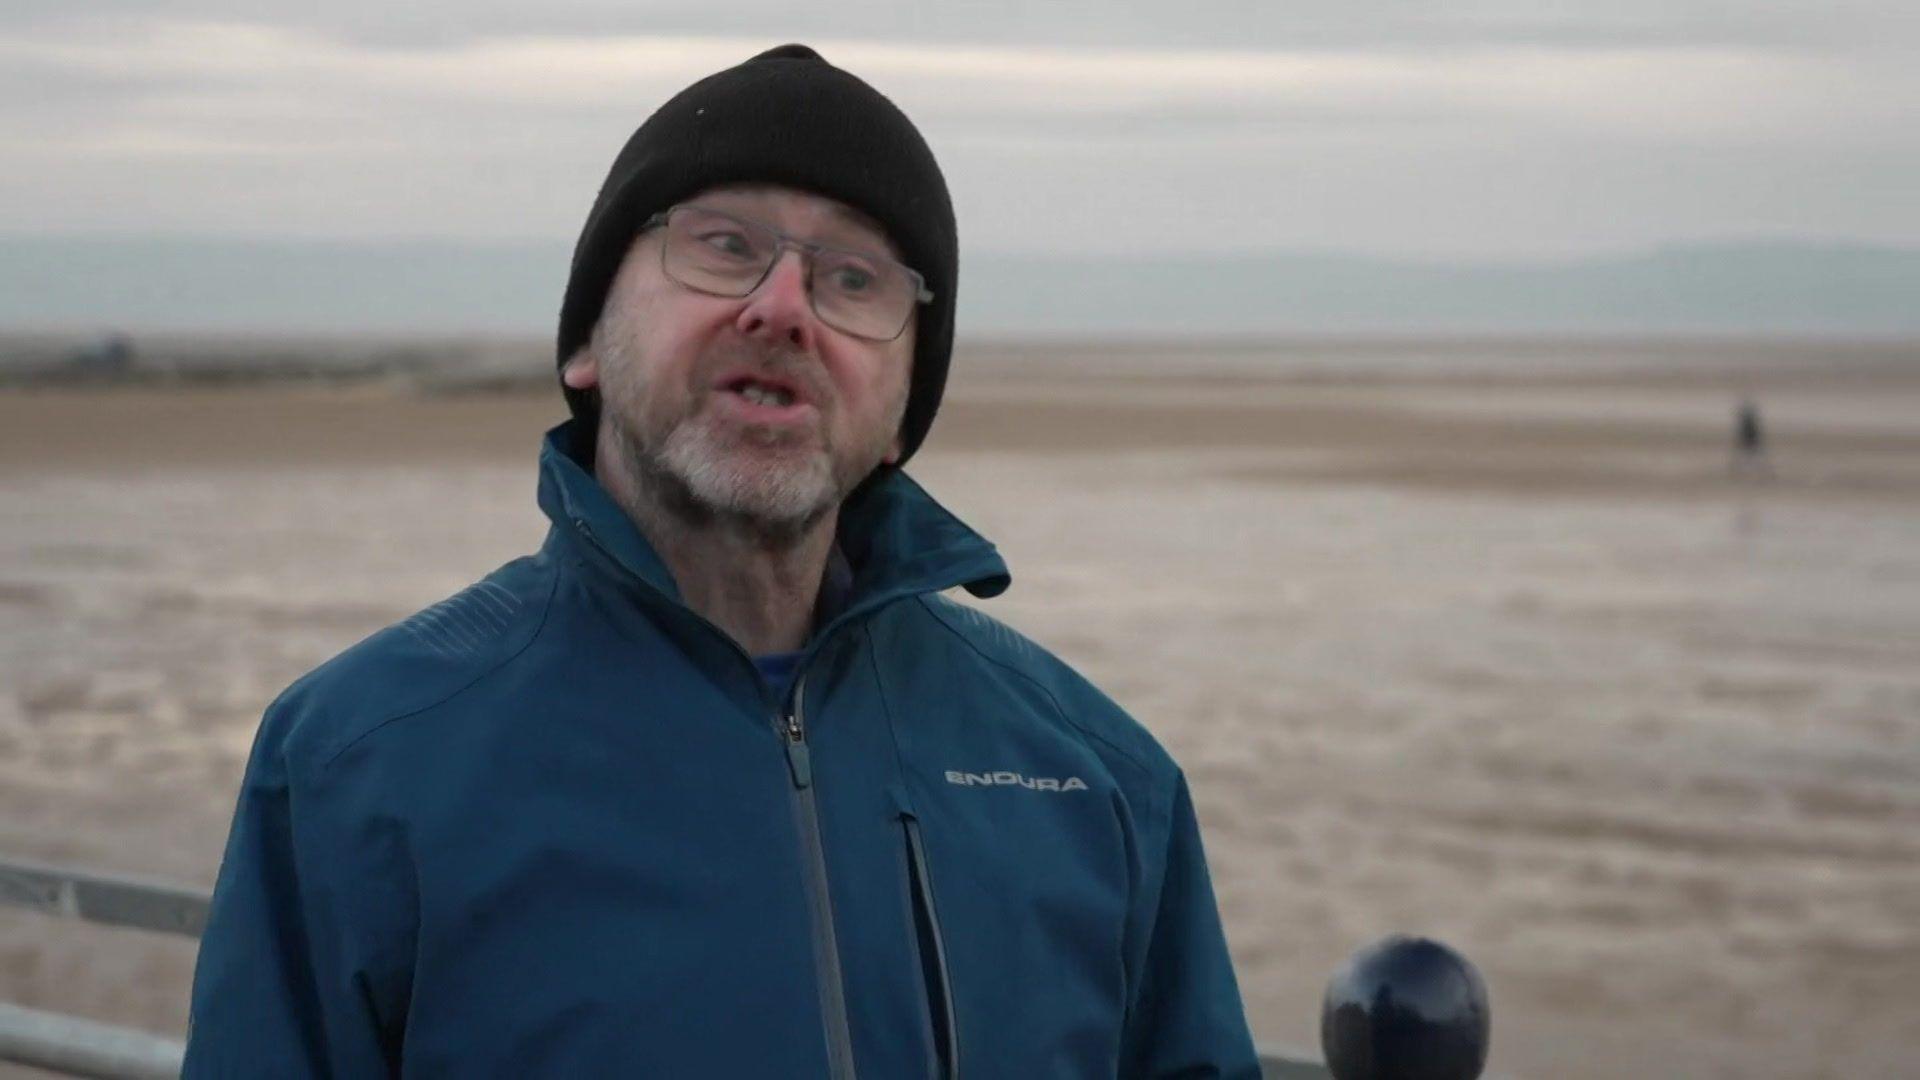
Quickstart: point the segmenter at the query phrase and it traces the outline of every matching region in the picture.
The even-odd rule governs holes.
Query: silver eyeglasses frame
[[[661,269],[669,279],[689,290],[707,295],[734,298],[748,297],[763,284],[789,248],[802,254],[805,263],[809,307],[823,323],[853,337],[876,342],[896,341],[904,332],[914,313],[914,307],[930,303],[936,295],[926,287],[924,275],[889,256],[795,238],[765,222],[752,217],[693,203],[681,203],[651,216],[642,225],[637,236],[667,226],[672,216],[687,209],[714,215],[766,232],[775,240],[772,256],[753,283],[741,291],[722,291],[688,282],[673,272],[669,258],[669,243],[661,244]],[[814,269],[823,253],[847,255],[892,266],[905,275],[912,286],[914,303],[905,313],[898,328],[891,335],[879,336],[849,330],[820,310],[813,288]]]

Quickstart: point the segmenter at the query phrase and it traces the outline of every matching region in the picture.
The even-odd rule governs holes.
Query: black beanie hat
[[[898,247],[905,262],[923,276],[934,298],[919,309],[909,398],[901,428],[902,463],[921,445],[940,403],[951,353],[957,268],[956,225],[949,194],[932,152],[904,112],[862,80],[828,63],[809,47],[790,43],[704,78],[666,102],[630,137],[612,165],[576,245],[559,322],[557,353],[560,366],[591,339],[609,288],[640,227],[654,214],[717,184],[764,182],[797,188],[840,201],[874,218]],[[575,452],[590,462],[599,397],[562,385],[569,406],[586,434]]]

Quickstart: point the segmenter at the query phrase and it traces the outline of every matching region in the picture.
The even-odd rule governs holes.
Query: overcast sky
[[[0,17],[0,232],[571,241],[615,150],[657,103],[694,79],[785,40],[804,40],[894,98],[923,128],[945,168],[958,205],[964,250],[1029,253],[1307,249],[1440,259],[1574,256],[1693,241],[1767,237],[1920,245],[1920,11],[1914,0],[1835,0],[1798,4],[1727,0],[1346,0],[1051,4],[953,0],[923,6],[844,0],[796,16],[784,2],[712,3],[335,0],[288,5],[242,0],[8,0]]]

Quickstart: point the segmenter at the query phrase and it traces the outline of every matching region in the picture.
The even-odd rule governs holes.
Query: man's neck
[[[798,532],[760,530],[727,515],[687,515],[669,504],[643,478],[628,475],[617,455],[601,454],[598,463],[599,480],[664,562],[686,605],[719,627],[754,657],[803,648],[811,627],[836,529],[836,515],[828,514]]]

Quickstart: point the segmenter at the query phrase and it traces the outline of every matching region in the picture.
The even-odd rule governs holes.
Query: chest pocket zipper
[[[918,819],[903,812],[901,819],[904,831],[915,929],[932,1023],[940,1080],[959,1080],[959,1052],[952,986]]]

